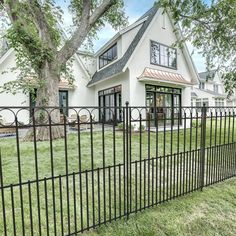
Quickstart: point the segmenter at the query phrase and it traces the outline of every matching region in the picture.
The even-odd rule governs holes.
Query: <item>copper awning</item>
[[[179,84],[188,85],[188,86],[193,84],[192,83],[188,81],[181,75],[177,73],[170,72],[154,69],[148,68],[146,67],[143,72],[138,78],[139,81],[156,80],[154,81],[163,82]]]

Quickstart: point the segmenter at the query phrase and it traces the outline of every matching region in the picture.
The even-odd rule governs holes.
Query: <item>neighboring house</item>
[[[165,107],[172,107],[191,106],[191,87],[198,84],[199,77],[185,44],[182,49],[171,46],[182,36],[178,28],[175,34],[174,31],[175,27],[168,14],[162,14],[162,10],[154,6],[134,23],[118,33],[101,48],[98,52],[93,55],[81,52],[76,55],[73,67],[75,82],[73,87],[66,86],[66,80],[60,88],[60,105],[68,106],[93,106],[116,107],[124,106],[127,100],[131,106],[155,106],[159,117],[163,117]],[[18,94],[14,96],[9,94],[0,94],[0,106],[15,106],[30,105],[30,95]],[[14,51],[10,49],[0,60],[0,73],[6,69],[15,65],[14,55]],[[107,123],[114,118],[112,113],[114,110],[117,120],[122,119],[122,115],[119,109],[106,109],[105,114],[105,119]],[[16,78],[16,74],[8,73],[1,76],[0,85]],[[173,114],[167,114],[167,116],[178,116],[179,109],[175,109]],[[149,117],[154,117],[154,110],[149,108],[148,113]]]
[[[232,106],[235,104],[234,99],[234,97],[231,97],[231,99],[228,99],[226,94],[224,88],[221,78],[220,73],[215,70],[211,70],[211,71],[199,73],[200,80],[199,81],[199,85],[193,86],[191,94],[191,102],[192,106],[201,106],[205,103],[206,106],[218,106],[216,107]]]

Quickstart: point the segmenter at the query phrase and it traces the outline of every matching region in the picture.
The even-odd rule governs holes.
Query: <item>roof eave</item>
[[[11,47],[0,59],[0,64],[2,64],[14,51],[13,47],[12,49]]]
[[[114,77],[115,77],[123,73],[122,71],[120,72],[115,74],[104,79],[93,82],[91,79],[87,85],[88,88],[92,87],[98,84],[113,78]]]

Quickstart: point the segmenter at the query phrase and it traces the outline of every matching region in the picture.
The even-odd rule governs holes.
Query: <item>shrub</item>
[[[119,123],[117,126],[118,130],[123,130],[123,127],[126,129],[126,125],[125,124],[125,128],[123,123]],[[128,128],[129,132],[131,128],[131,131],[134,131],[134,125],[132,125],[130,126],[129,124]]]

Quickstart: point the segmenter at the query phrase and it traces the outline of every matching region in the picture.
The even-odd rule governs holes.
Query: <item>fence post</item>
[[[206,140],[206,107],[204,103],[203,106],[201,110],[201,141],[200,154],[201,152],[200,159],[200,189],[202,192],[205,183],[204,179],[205,177],[205,158]]]
[[[131,129],[131,127],[129,127],[129,103],[130,102],[126,101],[125,114],[126,118],[125,119],[126,138],[126,159],[124,164],[126,164],[126,204],[127,204],[126,208],[127,220],[129,217],[129,212],[130,214],[129,207],[130,207],[129,204],[130,204],[129,201],[129,129]]]

